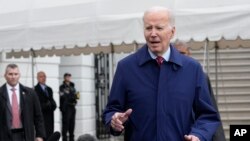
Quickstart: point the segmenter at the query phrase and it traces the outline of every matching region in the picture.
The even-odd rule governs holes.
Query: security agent
[[[44,122],[39,101],[37,96],[34,90],[23,85],[19,81],[21,76],[19,68],[16,64],[8,64],[6,68],[4,76],[7,82],[1,86],[0,89],[0,141],[42,141],[46,135],[44,126]]]
[[[68,141],[67,134],[68,131],[69,133],[69,141],[74,141],[74,137],[75,119],[76,112],[75,105],[77,104],[77,100],[79,97],[79,95],[76,90],[73,82],[71,82],[71,74],[69,73],[65,73],[64,76],[64,80],[62,86],[61,84],[59,89],[60,91],[60,109],[62,113],[62,135],[63,141]]]

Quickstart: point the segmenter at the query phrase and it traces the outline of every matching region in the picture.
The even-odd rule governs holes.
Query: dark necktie
[[[19,108],[17,98],[17,96],[15,92],[16,89],[14,88],[11,89],[12,93],[12,127],[15,128],[20,128],[20,121]]]
[[[161,66],[164,60],[164,58],[160,56],[157,56],[156,60],[158,64],[159,68]]]
[[[44,87],[44,92],[47,97],[49,97],[48,90],[47,92],[47,87]]]

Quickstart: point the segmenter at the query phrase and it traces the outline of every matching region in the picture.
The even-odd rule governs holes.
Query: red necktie
[[[20,121],[19,108],[17,98],[17,96],[15,92],[15,90],[17,89],[13,88],[11,89],[13,93],[12,94],[12,127],[15,128],[20,128]]]
[[[160,56],[157,56],[156,60],[158,64],[159,68],[161,66],[164,60],[164,58]]]

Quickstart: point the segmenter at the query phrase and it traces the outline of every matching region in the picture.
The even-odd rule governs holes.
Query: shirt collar
[[[170,45],[167,50],[162,56],[164,59],[164,60],[168,62],[170,57],[171,52]],[[152,59],[156,59],[157,56],[148,48],[148,51]]]
[[[19,91],[20,87],[18,82],[17,84],[14,88],[15,88],[16,91]],[[7,83],[6,82],[7,89],[10,90],[13,88],[13,87],[11,86]]]
[[[39,84],[43,90],[46,88],[46,85],[39,83]]]
[[[168,60],[166,57],[166,61],[173,63],[179,66],[182,66],[183,64],[183,58],[177,49],[174,48],[172,44],[168,45],[170,46],[168,50],[170,51],[171,49],[171,53],[170,54],[169,52],[169,56]],[[138,62],[140,66],[151,60],[152,60],[153,57],[151,57],[147,44],[146,44],[136,52],[136,54],[138,58]]]

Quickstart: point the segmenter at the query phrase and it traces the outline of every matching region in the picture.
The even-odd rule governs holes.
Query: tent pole
[[[112,63],[111,70],[111,75],[109,76],[113,77],[114,75],[114,68],[115,64],[114,59],[114,51],[115,53],[114,45],[111,43],[110,47],[111,45],[111,55],[110,53],[111,59],[111,65]],[[110,78],[110,80],[111,80],[111,79]],[[110,84],[111,84],[111,83],[110,82]]]
[[[209,56],[209,46],[208,45],[209,41],[210,40],[206,39],[206,72],[209,76],[210,72],[209,67],[210,67]]]
[[[109,70],[109,84],[112,84],[114,73],[115,66],[114,53],[115,51],[114,46],[111,42],[110,47],[111,47],[111,51],[108,55],[109,62],[108,60],[109,64],[109,68],[108,66]],[[111,87],[111,85],[109,85],[109,90]]]
[[[216,92],[215,94],[216,100],[217,105],[218,103],[218,43],[216,40],[215,45],[215,88]]]
[[[33,48],[30,49],[31,53],[31,62],[32,76],[32,87],[34,87],[34,64],[35,66],[34,61],[35,56],[36,58],[35,51],[33,49]]]
[[[208,39],[206,39],[204,43],[204,47],[203,60],[202,67],[204,72],[205,71],[207,74],[208,66],[207,58],[207,54],[208,48],[207,50],[208,46]]]

